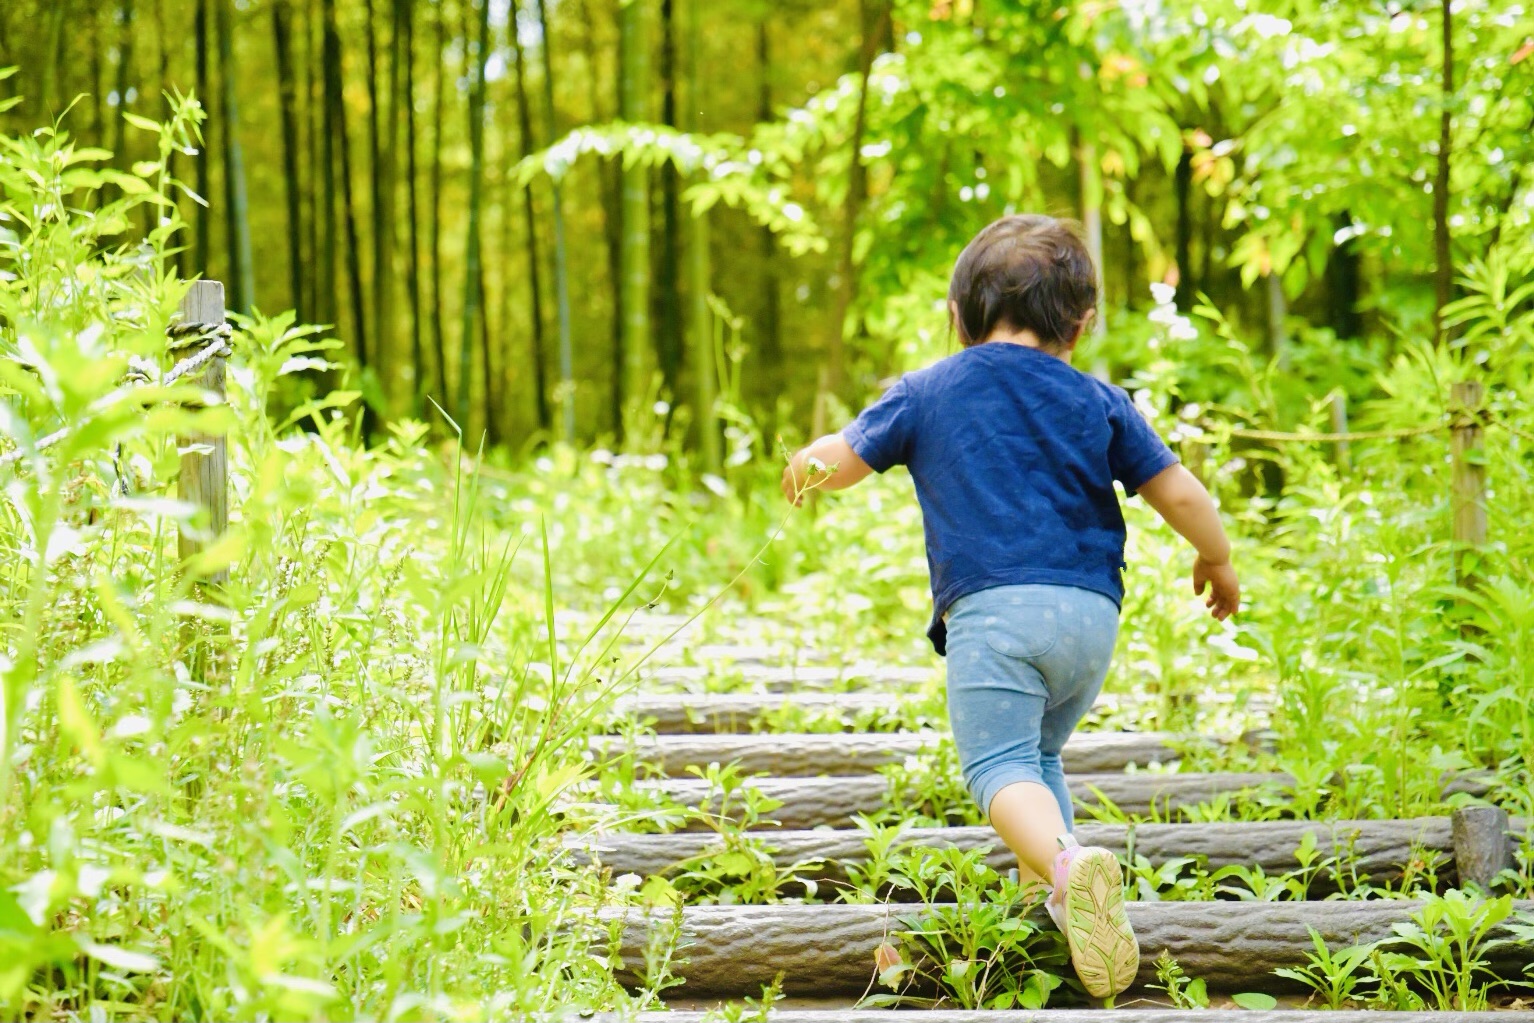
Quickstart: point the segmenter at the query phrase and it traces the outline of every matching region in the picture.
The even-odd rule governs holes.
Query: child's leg
[[[948,618],[948,699],[950,720],[965,781],[978,804],[986,810],[1000,837],[1019,858],[1021,875],[1047,876],[1064,826],[1057,797],[1047,779],[1040,749],[1041,729],[1051,691],[1034,660],[1054,646],[1057,636],[1055,609],[1047,594],[1027,595],[1035,587],[1004,587],[975,593],[956,603]]]
[[[950,718],[966,781],[1002,840],[1018,857],[1020,878],[1049,880],[1060,837],[1072,831],[1072,805],[1060,758],[1063,746],[1098,694],[1107,671],[1117,631],[1117,608],[1104,596],[1073,588],[1024,586],[981,591],[956,602],[948,618],[948,682]]]
[[[1044,881],[1052,883],[1052,865],[1059,850],[1058,839],[1070,829],[1060,812],[1060,805],[1056,795],[1046,784],[1024,781],[1010,784],[998,791],[990,803],[989,818],[992,826],[1009,849],[1018,857],[1020,881]]]

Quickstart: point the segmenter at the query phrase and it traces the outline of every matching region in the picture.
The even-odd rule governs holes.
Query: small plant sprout
[[[1169,951],[1163,950],[1155,961],[1156,981],[1147,986],[1166,992],[1174,1008],[1185,1010],[1207,1009],[1210,1003],[1206,983],[1202,978],[1190,978]]]

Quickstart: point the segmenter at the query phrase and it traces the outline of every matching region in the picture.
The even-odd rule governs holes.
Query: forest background
[[[7,0],[0,8],[0,64],[20,65],[19,101],[0,122],[21,131],[61,116],[75,137],[111,150],[123,170],[151,156],[155,143],[132,119],[167,117],[174,93],[195,92],[209,113],[194,153],[172,154],[171,175],[182,179],[179,271],[228,281],[234,311],[296,309],[299,322],[334,323],[371,416],[425,415],[430,396],[475,435],[519,450],[554,435],[584,440],[690,427],[674,410],[714,406],[719,378],[742,382],[736,405],[772,432],[781,402],[801,411],[817,393],[853,406],[899,369],[952,348],[938,299],[955,252],[978,227],[1008,210],[1041,210],[1081,218],[1103,265],[1110,327],[1153,304],[1148,283],[1169,282],[1185,310],[1201,292],[1285,362],[1353,358],[1435,330],[1437,309],[1454,296],[1454,262],[1481,257],[1510,230],[1527,230],[1531,116],[1528,12],[1504,3],[1187,3],[785,2],[674,0],[420,3],[415,0],[113,0]],[[1121,377],[1144,352],[1118,341],[1094,361]],[[715,429],[691,436],[709,463],[720,461]]]
[[[0,1010],[36,1018],[498,1018],[532,1011],[655,1005],[667,981],[636,992],[619,984],[607,928],[570,926],[593,909],[651,899],[561,855],[569,831],[680,819],[637,788],[634,763],[596,764],[587,745],[654,653],[647,634],[611,635],[648,608],[699,622],[663,655],[687,663],[709,641],[817,652],[840,664],[936,663],[919,632],[929,609],[918,512],[900,473],[791,514],[776,491],[780,446],[837,424],[897,373],[954,350],[941,301],[955,254],[980,226],[1012,209],[1077,216],[1105,277],[1103,329],[1082,348],[1082,366],[1118,382],[1208,482],[1230,527],[1249,601],[1238,623],[1214,624],[1187,592],[1185,548],[1132,500],[1123,627],[1109,692],[1147,698],[1128,725],[1201,731],[1260,724],[1275,733],[1269,766],[1297,780],[1276,804],[1205,806],[1206,817],[1402,818],[1447,812],[1444,771],[1479,771],[1514,816],[1534,817],[1534,452],[1534,180],[1534,12],[1502,2],[799,0],[481,0],[0,0],[0,848]],[[224,281],[235,324],[225,403],[172,379],[165,335],[194,276]],[[177,532],[209,540],[204,512],[178,499],[181,437],[219,433],[229,446],[230,532],[186,559]],[[954,771],[922,760],[907,779],[943,807],[967,806]],[[1534,895],[1534,838],[1505,887]],[[1459,382],[1483,386],[1478,408],[1455,403]],[[1488,542],[1457,532],[1472,504]]]

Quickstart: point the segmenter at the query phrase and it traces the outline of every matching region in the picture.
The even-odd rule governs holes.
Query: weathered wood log
[[[840,720],[845,727],[895,713],[904,701],[921,697],[920,690],[905,692],[832,692],[639,694],[616,701],[611,718],[632,717],[652,727],[658,734],[693,734],[747,732],[764,719],[783,712],[812,714],[830,720]],[[1115,694],[1100,695],[1092,710],[1099,715],[1154,706],[1161,697]],[[1212,694],[1200,697],[1200,705],[1235,703],[1231,694]],[[1247,710],[1256,711],[1266,702],[1248,701]]]
[[[1117,774],[1075,775],[1067,779],[1077,803],[1084,806],[1099,805],[1098,791],[1126,814],[1145,814],[1187,808],[1223,795],[1263,792],[1274,794],[1295,783],[1290,775],[1272,773]],[[783,805],[765,816],[782,828],[848,827],[853,814],[871,814],[883,808],[889,783],[882,775],[868,774],[833,777],[752,779],[750,785]],[[710,809],[708,783],[697,779],[668,778],[636,782],[638,788],[659,788],[672,799],[688,806]],[[706,824],[691,824],[687,830],[704,830]]]
[[[870,905],[779,905],[758,907],[694,907],[683,911],[676,974],[687,982],[673,994],[685,998],[756,996],[781,970],[786,994],[799,997],[858,997],[874,977],[874,950],[893,933],[940,923],[942,914],[960,912],[960,907],[913,907]],[[1138,986],[1155,979],[1154,961],[1163,950],[1173,955],[1189,976],[1203,979],[1211,991],[1296,990],[1294,983],[1272,975],[1274,968],[1304,966],[1313,947],[1309,931],[1313,928],[1331,948],[1394,939],[1392,925],[1407,921],[1416,905],[1407,899],[1378,901],[1129,903],[1128,911],[1142,951]],[[655,927],[664,942],[672,915],[619,910],[611,912],[622,921],[620,980],[634,984],[644,968],[645,952]],[[1490,933],[1492,947],[1484,953],[1493,977],[1524,981],[1523,967],[1534,957],[1534,944],[1515,940],[1505,926]],[[1518,911],[1534,911],[1534,900],[1515,903]],[[1034,910],[1040,929],[1050,927],[1040,910]]]
[[[1120,825],[1078,823],[1074,834],[1083,845],[1103,846],[1124,857],[1130,848],[1156,865],[1181,855],[1202,858],[1210,869],[1233,865],[1259,868],[1273,876],[1298,867],[1295,854],[1307,834],[1314,835],[1318,855],[1344,857],[1341,869],[1349,880],[1379,884],[1395,881],[1419,850],[1444,854],[1453,852],[1450,820],[1441,816],[1406,820],[1287,821]],[[646,835],[615,833],[573,836],[566,846],[579,859],[603,864],[617,874],[666,875],[682,862],[721,846],[714,834]],[[854,830],[765,831],[760,838],[780,865],[807,863],[797,876],[827,885],[847,881],[847,865],[864,863],[868,856],[862,833]],[[1017,863],[990,827],[911,828],[898,844],[909,847],[976,849],[990,847],[986,863],[1003,874]],[[1324,871],[1313,886],[1319,894],[1337,888]],[[1510,852],[1514,844],[1504,827],[1502,843]],[[1453,881],[1453,868],[1438,873],[1441,879]]]
[[[1499,807],[1487,805],[1460,807],[1452,814],[1452,847],[1461,882],[1474,883],[1488,889],[1493,881],[1502,871],[1516,867],[1515,845],[1511,836],[1513,827],[1508,814]]]
[[[873,715],[898,705],[902,698],[899,694],[868,692],[852,693],[811,693],[785,694],[729,693],[716,694],[642,695],[621,699],[615,703],[613,717],[628,716],[650,725],[658,734],[694,734],[748,732],[753,723],[770,715],[791,708],[803,712],[833,716],[849,724],[861,717]]]
[[[1074,1009],[1038,1010],[924,1010],[915,1015],[911,1010],[880,1010],[841,1008],[774,1009],[770,1017],[774,1023],[966,1023],[1534,1023],[1534,1011],[1518,1010],[1470,1012],[1462,1011],[1405,1012],[1364,1010],[1329,1011],[1325,1010],[1282,1009],[1266,1011],[1215,1008],[1196,1010],[1122,1008],[1109,1010]],[[720,1017],[715,1012],[679,1011],[641,1013],[631,1016],[600,1013],[588,1018],[594,1023],[712,1023]]]
[[[763,692],[779,692],[808,687],[818,687],[830,690],[882,690],[887,687],[902,687],[924,682],[934,677],[940,669],[928,666],[886,666],[861,664],[846,666],[800,666],[742,665],[731,668],[708,666],[661,666],[641,670],[640,675],[649,688],[672,686],[687,688],[704,685],[713,680],[738,678]]]
[[[876,771],[879,767],[931,750],[944,738],[941,732],[908,733],[750,734],[659,735],[628,739],[617,736],[598,736],[591,739],[591,749],[601,759],[631,751],[640,762],[656,765],[663,775],[685,776],[688,767],[736,763],[745,773],[768,773],[781,777],[851,774]],[[1200,738],[1156,732],[1078,732],[1069,739],[1061,755],[1067,773],[1103,773],[1121,770],[1128,766],[1175,761],[1180,755],[1178,747],[1209,741]]]

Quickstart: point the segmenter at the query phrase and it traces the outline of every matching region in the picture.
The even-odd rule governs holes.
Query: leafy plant
[[[1043,1008],[1062,981],[1058,968],[1066,961],[1062,939],[1052,928],[1042,928],[1033,920],[1045,894],[1039,885],[1020,886],[999,876],[982,861],[986,850],[912,848],[900,852],[890,879],[895,886],[907,888],[927,907],[920,916],[900,917],[904,929],[896,933],[904,953],[881,966],[880,982],[895,992],[866,995],[861,1005],[938,1004],[950,1000],[963,1008]],[[936,1001],[911,993],[920,984],[936,986],[942,993]]]
[[[1331,952],[1321,934],[1313,928],[1308,928],[1314,950],[1307,954],[1307,965],[1303,967],[1275,969],[1275,975],[1302,983],[1311,989],[1327,1009],[1337,1010],[1362,997],[1361,986],[1375,979],[1370,968],[1377,947],[1373,944],[1350,946],[1335,953]]]
[[[1169,951],[1164,951],[1155,959],[1156,981],[1148,986],[1165,992],[1175,1008],[1187,1010],[1208,1008],[1210,1003],[1205,981],[1201,978],[1190,978]]]
[[[1441,1011],[1474,1011],[1486,1008],[1488,989],[1499,982],[1484,956],[1503,939],[1491,939],[1491,932],[1510,917],[1513,908],[1510,895],[1488,900],[1456,889],[1442,895],[1424,894],[1409,922],[1395,925],[1394,931],[1411,952],[1382,951],[1379,961],[1382,967],[1403,979],[1408,978],[1426,990],[1429,1005]]]

